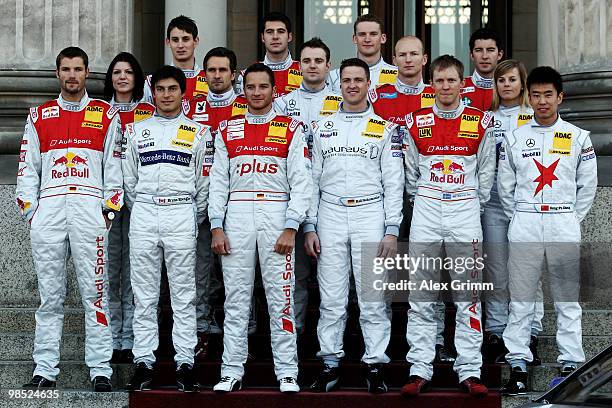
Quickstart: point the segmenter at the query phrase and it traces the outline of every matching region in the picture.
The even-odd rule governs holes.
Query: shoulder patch
[[[30,116],[32,123],[36,123],[38,119],[38,109],[35,107],[31,107],[30,110]]]
[[[491,123],[491,119],[493,118],[493,113],[490,111],[486,111],[483,116],[481,122],[483,129],[487,129]]]
[[[108,119],[112,119],[115,114],[119,111],[119,108],[117,106],[113,106],[107,111],[107,115],[106,113]]]
[[[318,122],[314,121],[313,121],[311,125],[311,128],[314,133],[318,128]]]
[[[405,119],[406,121],[406,125],[409,130],[412,126],[414,121],[413,118],[413,114],[411,113],[407,115],[406,115]]]
[[[219,130],[222,131],[227,127],[227,120],[224,120],[219,123]]]
[[[188,100],[184,99],[182,102],[182,109],[184,114],[188,114],[190,109],[190,102]]]
[[[289,125],[289,130],[291,131],[295,131],[296,129],[301,123],[300,121],[293,119]]]
[[[145,80],[148,85],[151,86],[152,76],[153,75],[147,75]]]
[[[387,120],[387,124],[385,126],[386,129],[390,131],[394,130],[397,126],[398,125],[392,122],[388,121]]]
[[[377,89],[370,89],[368,93],[369,93],[369,97],[371,102],[375,102],[378,98],[378,96],[376,90]]]

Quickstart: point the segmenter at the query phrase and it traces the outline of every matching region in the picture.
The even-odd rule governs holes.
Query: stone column
[[[565,119],[589,131],[598,156],[599,184],[607,186],[612,185],[612,0],[539,0],[538,11],[538,65],[551,65],[559,70],[563,76],[566,97],[561,107],[561,113]]]
[[[59,93],[58,83],[55,77],[55,59],[58,52],[67,46],[74,45],[81,47],[87,52],[90,59],[89,64],[92,74],[88,83],[89,93],[100,93],[103,85],[103,78],[109,62],[119,51],[132,51],[132,39],[133,1],[117,0],[3,0],[0,23],[0,115],[3,119],[0,125],[0,154],[17,153],[27,108],[54,97]]]
[[[198,26],[200,42],[195,54],[196,62],[201,65],[206,52],[212,48],[219,46],[226,46],[227,40],[227,0],[165,0],[165,27],[167,27],[171,19],[182,14],[192,18]],[[169,65],[172,61],[172,55],[170,50],[166,46],[165,55],[165,63]]]

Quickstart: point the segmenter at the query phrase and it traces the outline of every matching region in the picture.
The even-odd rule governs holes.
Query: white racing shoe
[[[222,393],[226,393],[240,390],[242,385],[241,380],[230,376],[223,376],[217,384],[213,388],[214,392]]]
[[[300,391],[300,388],[295,377],[286,377],[285,378],[281,378],[279,381],[280,387],[280,392],[285,393],[296,393]]]

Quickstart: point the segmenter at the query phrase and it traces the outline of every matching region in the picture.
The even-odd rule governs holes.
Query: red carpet
[[[398,390],[391,390],[388,394],[378,395],[373,395],[361,390],[353,390],[349,389],[323,394],[304,392],[292,395],[281,394],[277,389],[263,388],[250,388],[229,394],[216,394],[208,390],[195,394],[186,394],[173,390],[158,390],[134,393],[130,395],[130,408],[187,407],[270,408],[335,408],[339,407],[362,408],[373,408],[377,407],[392,408],[398,407],[427,408],[496,408],[501,406],[501,398],[498,393],[492,393],[484,399],[475,399],[467,395],[455,391],[443,390],[438,391],[433,390],[411,400],[407,400],[401,397]]]

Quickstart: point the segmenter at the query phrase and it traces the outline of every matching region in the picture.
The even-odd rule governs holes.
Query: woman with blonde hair
[[[496,180],[492,188],[490,200],[485,206],[482,222],[485,252],[487,256],[485,263],[485,280],[494,284],[494,291],[486,295],[484,303],[485,315],[485,342],[483,348],[484,360],[490,362],[503,362],[505,351],[502,335],[508,320],[508,271],[507,267],[508,255],[508,234],[509,219],[505,215],[498,197]],[[494,115],[493,125],[496,142],[496,154],[499,159],[501,145],[506,134],[533,120],[533,109],[529,106],[528,89],[526,84],[527,72],[522,62],[510,59],[497,64],[494,74],[494,89],[491,110]],[[530,347],[534,356],[533,365],[540,364],[537,352],[537,336],[542,329],[541,322],[543,315],[542,291],[540,286],[536,307],[536,315],[532,324],[532,334]],[[527,155],[530,146],[525,146]]]

